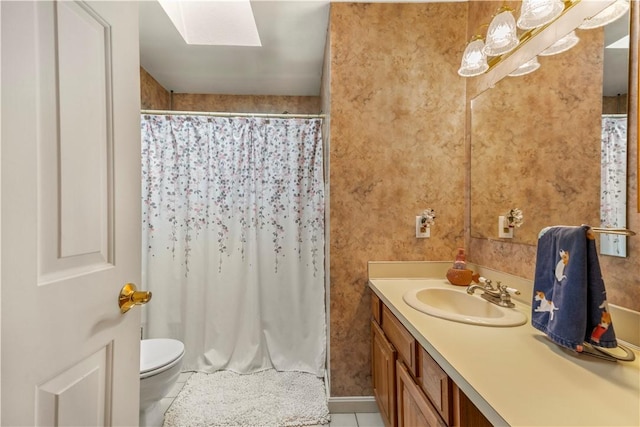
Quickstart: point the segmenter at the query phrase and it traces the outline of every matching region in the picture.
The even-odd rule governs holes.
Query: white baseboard
[[[328,401],[328,405],[330,413],[372,413],[379,412],[379,409],[373,396],[355,396],[353,397],[329,397]]]

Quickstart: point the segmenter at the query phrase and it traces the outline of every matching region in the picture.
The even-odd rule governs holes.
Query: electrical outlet
[[[422,217],[420,216],[416,216],[416,238],[429,238],[430,236],[430,227],[424,226],[424,228],[421,221]]]
[[[506,216],[499,216],[498,233],[498,237],[501,238],[513,238],[513,229],[508,226],[508,222],[506,218]]]

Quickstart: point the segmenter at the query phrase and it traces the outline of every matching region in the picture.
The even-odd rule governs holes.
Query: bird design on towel
[[[555,274],[557,281],[560,282],[567,277],[564,273],[565,269],[569,262],[569,252],[561,249],[559,252],[561,258],[556,265]]]
[[[553,320],[554,316],[554,310],[560,310],[554,304],[551,300],[547,300],[543,291],[536,291],[535,300],[540,302],[539,306],[535,308],[535,312],[550,312],[550,320]]]

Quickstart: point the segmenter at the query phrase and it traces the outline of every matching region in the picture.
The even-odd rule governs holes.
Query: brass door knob
[[[125,313],[130,310],[133,306],[138,305],[146,304],[152,297],[152,293],[148,291],[137,291],[136,285],[132,283],[128,283],[123,286],[120,292],[119,297],[119,305],[121,313]]]

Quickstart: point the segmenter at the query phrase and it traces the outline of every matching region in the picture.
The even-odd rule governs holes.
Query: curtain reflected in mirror
[[[606,26],[604,30],[603,71],[603,93],[601,147],[601,193],[600,208],[601,226],[611,228],[627,228],[627,154],[628,150],[627,113],[629,86],[628,74],[630,14],[627,12],[623,18]],[[627,236],[615,234],[602,234],[600,238],[600,254],[621,257],[627,257]]]
[[[600,204],[601,226],[611,228],[626,228],[627,209],[627,114],[602,115],[601,160],[601,200]],[[622,257],[627,257],[627,237],[622,235],[606,234],[600,234],[600,254]]]

